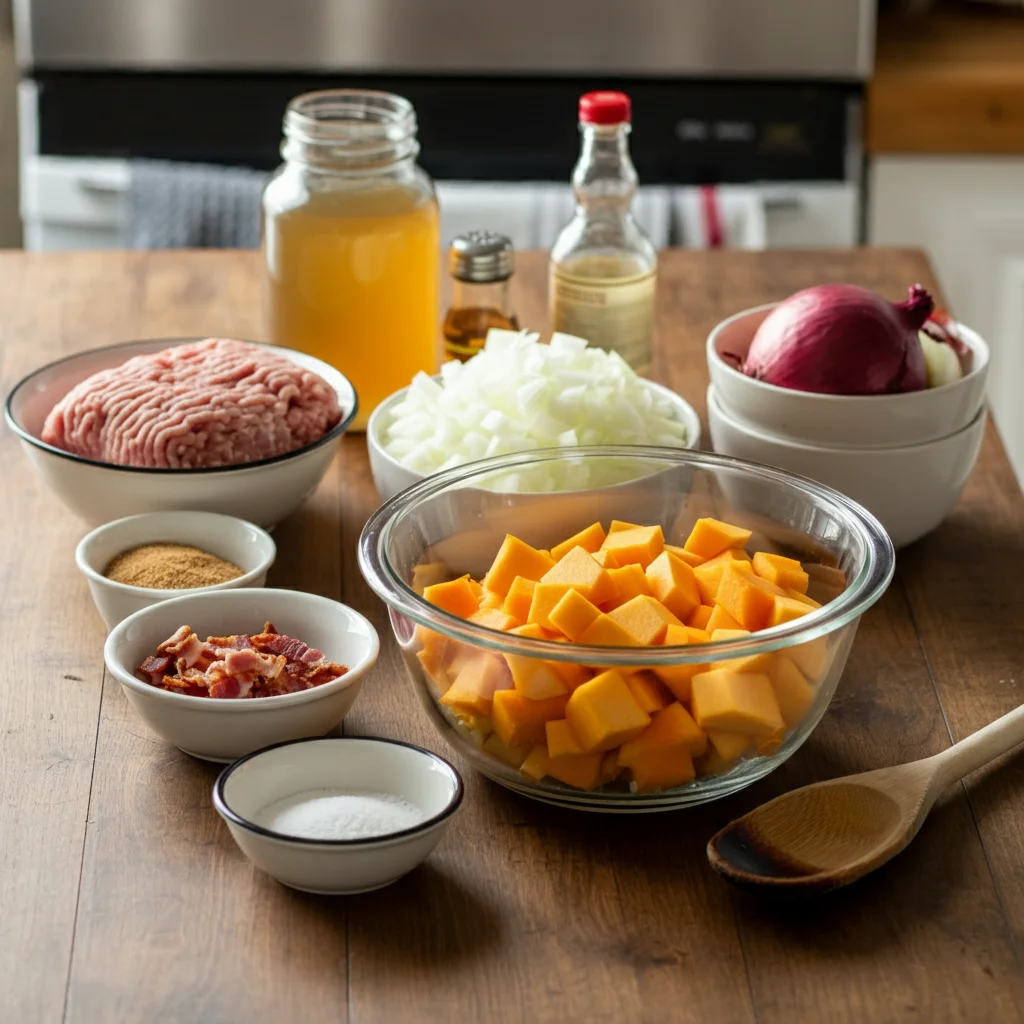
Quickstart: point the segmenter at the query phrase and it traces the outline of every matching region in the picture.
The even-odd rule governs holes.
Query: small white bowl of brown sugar
[[[133,612],[165,600],[191,593],[264,586],[267,573],[276,556],[275,542],[265,530],[246,520],[212,512],[178,511],[134,515],[104,524],[83,537],[76,550],[75,562],[87,580],[96,608],[109,630]]]

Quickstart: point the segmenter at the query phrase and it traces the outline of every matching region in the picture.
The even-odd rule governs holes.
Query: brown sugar
[[[243,575],[243,570],[234,564],[195,547],[172,542],[159,542],[142,545],[115,556],[105,568],[103,575],[112,581],[132,586],[159,589],[184,589],[204,587],[226,582]]]

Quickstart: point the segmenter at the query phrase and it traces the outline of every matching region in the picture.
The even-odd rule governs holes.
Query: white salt
[[[281,834],[304,838],[336,840],[369,839],[408,829],[422,823],[427,817],[422,809],[401,797],[388,793],[357,792],[324,788],[304,791],[272,802],[254,816],[254,823]]]

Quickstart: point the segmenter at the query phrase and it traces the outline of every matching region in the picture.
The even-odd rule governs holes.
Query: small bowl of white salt
[[[213,803],[241,850],[256,866],[289,887],[323,894],[351,894],[376,889],[394,882],[425,860],[435,847],[463,798],[463,782],[453,766],[433,752],[394,740],[354,737],[325,737],[276,744],[242,758],[225,769],[214,784]]]

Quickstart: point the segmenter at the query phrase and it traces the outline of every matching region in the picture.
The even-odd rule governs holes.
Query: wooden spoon
[[[953,782],[974,771],[1024,741],[1024,704],[939,754],[909,763],[818,783],[786,793],[727,825],[710,840],[706,851],[712,867],[731,882],[766,894],[826,892],[853,882],[882,865],[905,848],[916,835],[941,791]]]

